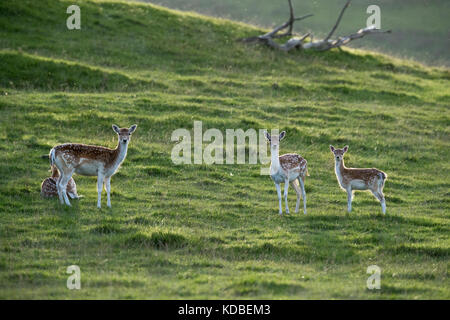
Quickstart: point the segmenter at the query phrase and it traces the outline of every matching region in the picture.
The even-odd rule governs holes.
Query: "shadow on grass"
[[[235,282],[225,290],[231,290],[234,295],[238,296],[267,295],[274,296],[282,294],[285,295],[294,295],[300,292],[305,290],[303,286],[296,284],[281,283],[273,280],[269,280],[261,279],[253,277],[242,279]]]
[[[116,72],[110,72],[102,71],[97,68],[92,68],[73,63],[43,59],[43,58],[24,54],[17,52],[0,52],[0,68],[2,72],[0,79],[0,85],[6,88],[21,89],[55,90],[62,91],[132,91],[141,90],[154,87],[160,88],[164,88],[167,86],[151,81],[135,80]]]

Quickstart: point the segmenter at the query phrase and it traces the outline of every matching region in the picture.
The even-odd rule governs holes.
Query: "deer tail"
[[[55,148],[52,148],[50,151],[49,155],[50,165],[53,167],[55,163],[56,158],[55,157]]]
[[[381,171],[377,174],[379,179],[378,182],[379,187],[381,190],[384,186],[385,180],[387,179],[387,175],[383,172]]]
[[[303,180],[304,183],[305,181],[306,176],[309,176],[309,173],[307,168],[306,170],[303,175],[302,173],[299,177],[300,178]]]
[[[57,177],[59,176],[59,173],[57,168],[55,164],[56,159],[55,152],[56,154],[55,148],[52,148],[50,151],[49,155],[50,165],[51,165],[52,177],[56,178]]]

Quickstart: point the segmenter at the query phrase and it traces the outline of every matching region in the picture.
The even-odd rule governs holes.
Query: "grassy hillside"
[[[450,27],[450,21],[447,16],[450,9],[450,2],[446,0],[435,0],[431,1],[419,0],[358,0],[352,2],[337,30],[336,36],[341,36],[353,33],[359,29],[366,26],[366,21],[369,16],[366,11],[369,5],[379,5],[381,14],[381,27],[385,29],[393,29],[393,34],[377,37],[368,37],[361,41],[352,42],[350,47],[359,48],[366,48],[420,61],[428,64],[440,66],[450,66],[450,42],[443,40],[448,38]],[[193,11],[215,16],[269,27],[283,23],[289,15],[289,9],[286,0],[279,1],[243,0],[238,1],[227,0],[130,0],[128,1],[145,1],[170,7],[176,9]],[[300,33],[312,32],[316,37],[325,37],[331,29],[337,18],[338,13],[345,4],[345,0],[318,0],[312,1],[292,0],[297,16],[313,12],[313,17],[296,24],[295,30]]]
[[[367,52],[351,50],[284,54],[256,46],[245,46],[234,39],[255,34],[255,27],[223,20],[177,12],[150,5],[107,1],[81,1],[82,30],[67,31],[65,11],[72,1],[5,1],[0,4],[0,298],[80,299],[91,298],[273,298],[278,299],[335,298],[386,299],[390,298],[449,299],[449,133],[449,70],[430,68]],[[293,214],[280,218],[277,212],[277,195],[269,177],[260,175],[260,165],[172,165],[170,134],[177,128],[192,129],[194,120],[203,121],[203,129],[276,128],[288,131],[280,152],[298,152],[308,160],[310,176],[306,181],[309,215]],[[56,199],[44,200],[39,195],[41,181],[49,175],[49,163],[40,157],[57,144],[70,141],[115,147],[116,139],[110,124],[125,126],[138,123],[125,163],[112,179],[112,209],[96,207],[96,178],[75,176],[79,193],[86,197],[63,208]],[[347,166],[378,167],[390,176],[386,184],[387,216],[383,216],[378,202],[368,193],[356,193],[352,214],[346,214],[346,194],[338,188],[329,144],[350,146],[346,161]],[[66,267],[74,264],[81,267],[81,291],[66,289]],[[366,290],[367,266],[376,264],[382,269],[381,290]],[[290,190],[290,208],[295,209],[295,194]]]

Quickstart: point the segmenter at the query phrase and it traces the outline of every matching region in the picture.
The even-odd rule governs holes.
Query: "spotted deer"
[[[57,185],[57,181],[59,177],[59,173],[56,166],[52,166],[52,176],[44,180],[41,185],[41,196],[48,198],[58,196]],[[78,199],[83,196],[77,194],[77,191],[75,182],[72,177],[68,182],[66,191],[69,198],[74,199]]]
[[[347,192],[348,198],[348,212],[351,212],[352,206],[353,194],[355,190],[370,190],[375,197],[380,201],[383,214],[385,214],[386,210],[385,198],[383,192],[384,185],[387,178],[386,173],[374,168],[366,168],[362,169],[358,168],[347,168],[344,164],[344,155],[348,150],[348,146],[346,146],[342,149],[337,149],[330,145],[330,149],[335,158],[335,171],[339,184],[343,190]]]
[[[307,168],[307,160],[297,154],[286,154],[279,156],[279,149],[280,141],[285,137],[286,133],[285,130],[278,135],[271,135],[267,132],[265,132],[265,137],[270,143],[271,158],[270,175],[275,184],[279,202],[279,214],[282,215],[282,205],[281,188],[280,184],[284,182],[285,184],[284,195],[285,201],[286,213],[289,214],[289,210],[287,197],[289,184],[294,188],[297,194],[297,199],[295,213],[299,212],[300,197],[303,197],[304,213],[305,215],[307,213],[306,206],[306,194],[304,185],[305,177],[309,176]]]
[[[105,185],[105,189],[107,193],[107,206],[111,208],[110,193],[110,180],[126,157],[129,142],[131,138],[131,134],[136,130],[137,125],[133,125],[129,128],[120,128],[116,125],[112,125],[113,130],[118,134],[118,144],[115,149],[111,149],[99,146],[80,144],[68,143],[56,146],[50,150],[50,157],[51,165],[57,167],[61,176],[58,180],[57,187],[59,199],[62,204],[71,205],[66,193],[66,187],[68,182],[74,173],[87,176],[97,176],[97,190],[98,194],[97,207],[101,209],[101,194],[103,185]]]

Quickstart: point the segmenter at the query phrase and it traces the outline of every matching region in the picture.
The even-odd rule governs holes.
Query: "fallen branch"
[[[257,41],[261,42],[266,43],[270,46],[276,47],[280,46],[274,42],[273,43],[273,39],[280,38],[292,35],[292,32],[295,21],[299,21],[308,18],[314,15],[310,14],[295,18],[294,11],[291,0],[288,1],[290,12],[289,20],[283,24],[275,28],[271,31],[263,35],[252,37],[242,39],[243,42],[253,42]],[[285,33],[279,34],[277,33],[284,29],[288,28],[288,29]]]
[[[293,35],[293,30],[294,22],[302,20],[312,16],[312,14],[305,15],[301,17],[295,18],[294,11],[291,0],[288,1],[290,12],[289,20],[265,34],[247,38],[241,40],[246,43],[259,42],[278,50],[289,51],[295,48],[303,50],[314,49],[320,51],[325,51],[334,48],[338,48],[349,43],[349,42],[363,37],[369,34],[384,33],[390,33],[391,30],[384,31],[377,29],[373,26],[361,29],[355,33],[344,37],[340,37],[336,40],[330,40],[338,27],[346,9],[347,9],[350,4],[351,0],[347,0],[347,1],[341,11],[335,24],[324,40],[313,41],[313,34],[308,33],[300,37],[293,37],[282,44],[277,43],[274,39],[280,38]],[[304,42],[308,36],[312,40],[309,42]],[[285,29],[287,28],[286,32],[279,34],[280,31]]]

